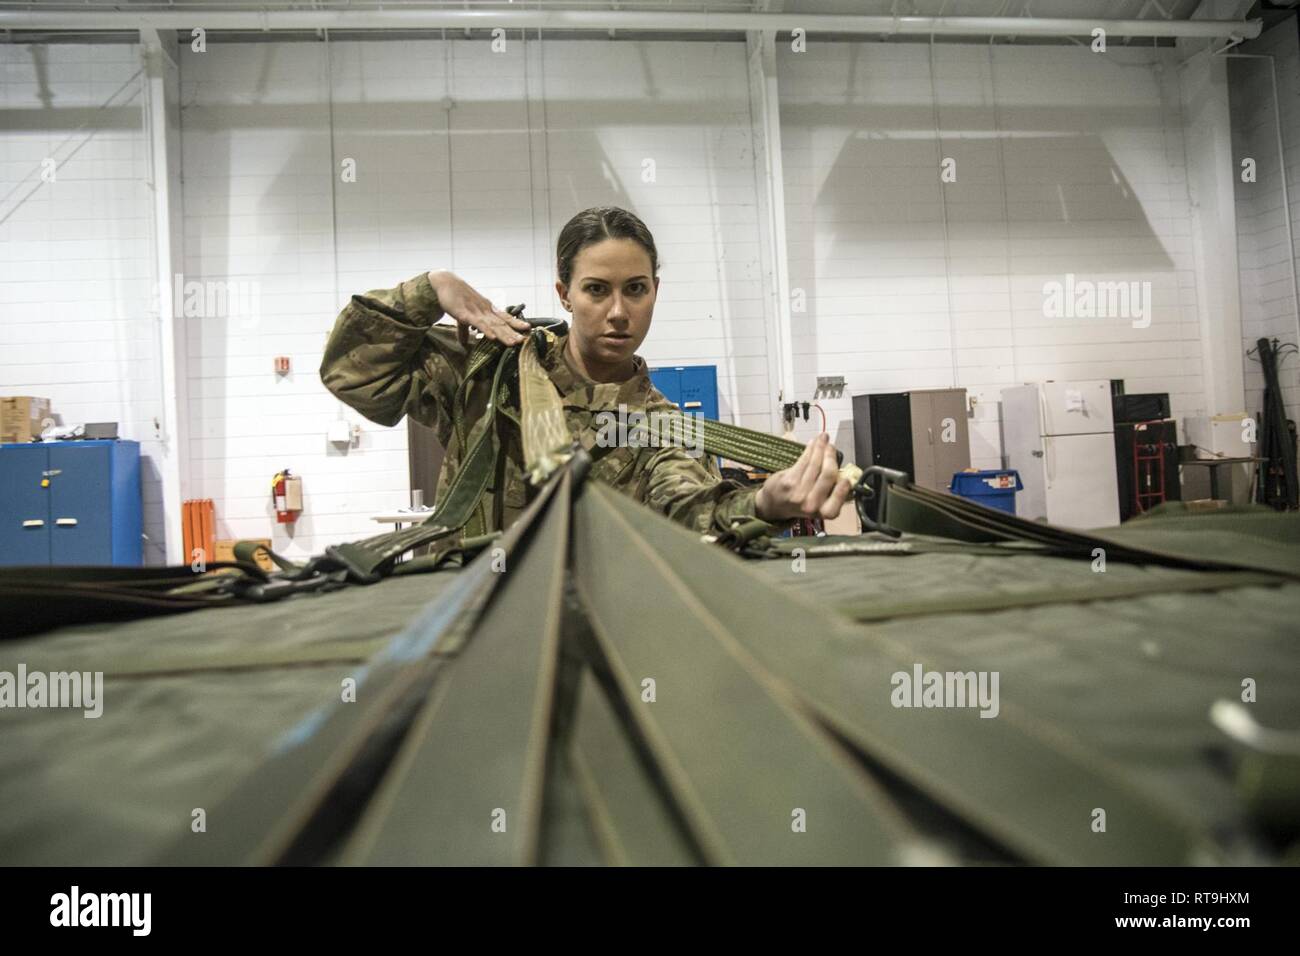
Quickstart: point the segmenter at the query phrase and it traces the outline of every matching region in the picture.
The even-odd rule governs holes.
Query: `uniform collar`
[[[646,362],[638,355],[633,356],[634,370],[632,376],[623,382],[597,383],[577,372],[564,353],[568,332],[548,338],[547,354],[542,358],[543,366],[567,405],[579,405],[596,410],[606,409],[615,410],[621,404],[630,408],[645,408],[656,394],[649,376]]]

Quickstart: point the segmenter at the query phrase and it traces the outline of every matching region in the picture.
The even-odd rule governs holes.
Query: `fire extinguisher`
[[[295,522],[302,509],[302,491],[301,478],[293,476],[287,468],[275,475],[272,481],[272,494],[278,523],[289,524]]]

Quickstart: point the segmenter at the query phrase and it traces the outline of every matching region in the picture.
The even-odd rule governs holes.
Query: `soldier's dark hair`
[[[557,242],[557,270],[560,281],[567,287],[571,283],[574,262],[578,253],[584,248],[608,238],[630,239],[638,243],[649,255],[651,262],[651,279],[658,275],[659,261],[654,239],[643,221],[633,213],[618,207],[604,206],[585,209],[571,218],[562,229]]]

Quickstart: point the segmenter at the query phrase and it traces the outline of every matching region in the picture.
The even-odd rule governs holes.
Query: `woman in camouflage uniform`
[[[491,388],[489,380],[470,383],[460,428],[453,421],[453,399],[464,378],[470,351],[469,328],[508,347],[522,343],[530,330],[528,323],[500,310],[461,279],[446,270],[418,275],[394,288],[354,296],[339,315],[327,345],[320,370],[323,382],[336,396],[372,421],[391,427],[406,415],[434,429],[446,452],[438,488],[439,501],[462,463],[473,424],[484,416]],[[590,449],[596,442],[602,412],[646,415],[673,407],[652,385],[645,361],[635,354],[649,330],[659,285],[657,249],[647,228],[637,216],[616,207],[597,207],[580,212],[565,225],[557,244],[557,294],[572,318],[569,332],[550,338],[541,362],[561,398],[569,431]],[[850,492],[848,481],[839,478],[835,449],[824,435],[809,443],[797,464],[773,475],[757,490],[722,479],[713,458],[688,448],[655,443],[617,447],[597,459],[589,477],[611,484],[673,519],[703,533],[728,530],[732,519],[756,516],[775,523],[798,517],[836,517]],[[478,530],[507,528],[525,507],[532,491],[525,477],[519,429],[507,421],[496,471],[476,517]],[[446,314],[457,323],[434,325]]]

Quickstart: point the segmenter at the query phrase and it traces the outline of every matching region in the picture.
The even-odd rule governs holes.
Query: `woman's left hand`
[[[772,474],[758,491],[755,501],[757,517],[772,522],[795,518],[815,518],[832,519],[837,517],[851,491],[849,480],[840,478],[836,451],[827,434],[823,433],[807,444],[799,460],[789,468]]]

